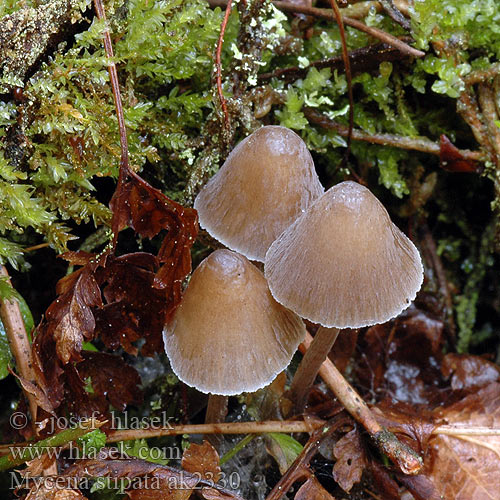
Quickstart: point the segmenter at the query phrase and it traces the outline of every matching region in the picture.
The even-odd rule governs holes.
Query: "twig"
[[[77,427],[64,430],[43,440],[22,447],[18,444],[14,444],[10,445],[9,454],[0,458],[0,471],[12,468],[20,465],[26,462],[40,457],[50,449],[63,446],[104,425],[105,421],[99,421],[95,419],[79,422]]]
[[[219,37],[216,50],[216,85],[221,107],[224,115],[225,125],[228,131],[230,127],[230,121],[225,98],[223,94],[222,83],[222,74],[221,55],[224,37],[225,32],[231,11],[232,0],[227,0],[226,8],[224,17],[223,21],[221,25]]]
[[[342,426],[348,424],[349,420],[344,417],[338,415],[322,427],[316,430],[311,436],[299,455],[274,487],[265,500],[280,500],[290,489],[295,482],[299,480],[308,478],[311,474],[308,468],[309,462],[313,458],[324,439],[328,437],[334,432]]]
[[[421,457],[411,448],[398,440],[395,435],[384,428],[379,424],[374,415],[366,404],[341,374],[328,357],[322,365],[319,371],[320,376],[325,382],[352,417],[365,428],[381,451],[386,454],[391,461],[404,473],[413,475],[418,474],[423,465]],[[299,350],[303,353],[310,347],[313,339],[309,333],[306,333],[306,340],[299,346]]]
[[[369,134],[360,130],[353,130],[353,139],[386,146],[390,146],[402,149],[415,150],[440,156],[440,145],[424,137],[409,137],[392,134]],[[346,136],[348,130],[347,126],[331,120],[325,116],[310,108],[303,108],[304,114],[309,121],[324,128],[334,130],[341,136]],[[484,159],[482,152],[478,151],[462,150],[458,150],[464,159],[476,161],[480,161]]]
[[[477,70],[470,73],[463,78],[465,85],[473,85],[495,77],[500,74],[500,63],[493,63],[488,69],[484,70]]]
[[[344,16],[344,20],[345,24],[365,33],[397,49],[402,53],[408,56],[419,58],[425,56],[425,52],[421,51],[410,46],[396,37],[384,31],[377,28],[368,26],[357,20]]]
[[[477,141],[489,155],[492,162],[495,163],[494,152],[489,139],[485,124],[480,120],[481,113],[476,99],[473,93],[467,89],[458,96],[457,109],[458,111],[471,128],[474,136]]]
[[[478,87],[479,101],[481,108],[483,118],[490,140],[495,156],[496,161],[495,164],[497,168],[500,168],[500,129],[497,125],[498,117],[495,104],[495,95],[492,86],[482,82]]]
[[[396,37],[374,27],[370,27],[359,21],[348,16],[342,15],[344,24],[364,32],[371,36],[380,40],[385,43],[396,48],[403,53],[415,57],[423,57],[425,53],[410,46]],[[334,14],[328,9],[323,9],[312,7],[281,1],[274,1],[273,4],[279,9],[286,12],[299,13],[331,21],[336,19]],[[223,7],[227,5],[227,0],[209,0],[209,5]]]
[[[50,245],[49,243],[42,243],[37,245],[36,245],[22,249],[22,251],[26,253],[51,246]]]
[[[324,421],[316,420],[311,422],[286,420],[284,421],[242,422],[183,425],[178,425],[160,428],[119,430],[111,432],[107,439],[107,443],[122,441],[164,436],[188,434],[255,434],[275,432],[288,433],[294,433],[311,432],[324,423]]]
[[[17,300],[12,300],[0,300],[0,316],[4,326],[9,343],[11,351],[15,359],[17,368],[20,376],[34,385],[36,378],[35,373],[33,368],[31,348],[20,309]],[[29,405],[33,427],[36,431],[37,404],[35,396],[23,388],[24,393]],[[1,266],[0,271],[0,275],[7,278],[10,285],[10,279],[6,268]]]
[[[353,75],[359,72],[365,72],[378,68],[381,61],[394,61],[401,60],[401,53],[389,45],[381,43],[375,44],[350,51],[349,56],[351,64],[351,71]],[[258,79],[259,82],[270,80],[275,77],[278,78],[286,77],[288,79],[298,79],[306,76],[310,68],[314,67],[319,69],[328,68],[340,70],[343,69],[343,61],[342,56],[338,56],[311,62],[306,68],[301,68],[297,66],[282,68],[278,68],[271,72],[259,74]]]
[[[384,10],[394,21],[402,26],[405,30],[410,31],[411,29],[411,24],[409,20],[405,18],[401,12],[396,6],[392,0],[380,0],[380,4],[381,4]]]

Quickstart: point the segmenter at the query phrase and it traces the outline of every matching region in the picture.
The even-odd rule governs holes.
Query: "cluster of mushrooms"
[[[217,250],[204,260],[193,273],[181,303],[164,331],[165,348],[175,374],[185,383],[203,392],[218,395],[232,395],[255,391],[267,385],[286,367],[307,333],[302,318],[321,325],[292,382],[292,389],[299,389],[302,399],[341,329],[362,327],[384,322],[396,316],[412,302],[423,281],[423,267],[417,248],[391,221],[386,209],[368,189],[352,181],[339,183],[325,192],[317,176],[312,158],[303,140],[291,130],[278,126],[264,126],[238,144],[223,165],[198,194],[194,206],[198,212],[201,227],[229,249]],[[264,262],[264,274],[254,265],[250,261]]]

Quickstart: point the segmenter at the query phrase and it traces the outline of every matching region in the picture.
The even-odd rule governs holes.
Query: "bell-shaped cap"
[[[392,223],[386,210],[376,197],[366,188],[354,182],[348,181],[332,187],[310,207],[307,212],[281,234],[268,250],[265,263],[265,274],[271,291],[276,300],[303,317],[327,327],[356,328],[384,322],[394,317],[407,308],[421,286],[423,279],[423,268],[419,252],[410,240]]]
[[[234,148],[217,174],[211,178],[197,196],[194,206],[198,212],[200,225],[211,235],[230,249],[237,251],[250,259],[263,262],[267,250],[273,241],[324,192],[314,168],[313,160],[303,140],[293,131],[281,126],[263,126],[242,141]]]
[[[244,257],[230,250],[217,250],[202,262],[194,272],[183,298],[171,322],[165,326],[164,333],[165,348],[175,374],[185,383],[205,393],[231,395],[255,391],[269,384],[289,363],[298,346],[305,336],[305,325],[297,315],[276,302],[271,295],[263,274]]]

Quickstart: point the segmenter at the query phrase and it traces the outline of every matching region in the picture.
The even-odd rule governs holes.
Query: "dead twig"
[[[397,61],[402,59],[401,53],[396,49],[386,44],[380,43],[353,50],[349,52],[349,57],[351,65],[351,71],[352,75],[359,73],[378,69],[381,62],[386,61]],[[275,78],[282,78],[288,81],[292,81],[306,76],[312,66],[318,69],[329,68],[333,70],[343,70],[343,62],[342,55],[317,61],[310,62],[306,68],[295,67],[278,68],[274,71],[258,75],[258,81],[263,82]]]
[[[379,449],[405,474],[409,474],[414,475],[419,473],[423,466],[423,462],[421,458],[415,451],[405,444],[400,442],[395,435],[380,425],[374,415],[366,404],[341,374],[328,357],[323,363],[319,371],[320,376],[353,418],[365,428]],[[307,332],[305,341],[299,346],[300,352],[305,353],[311,344],[313,339],[311,335]]]
[[[164,436],[188,434],[257,434],[273,432],[292,433],[312,432],[319,426],[324,424],[323,420],[301,421],[283,421],[243,422],[219,423],[213,423],[190,425],[175,425],[160,428],[120,430],[114,431],[108,435],[107,442],[116,442],[124,440],[130,440]]]
[[[396,48],[406,55],[416,57],[423,57],[425,53],[410,46],[396,37],[374,27],[370,27],[360,21],[341,14],[344,24],[364,32],[369,35],[387,44]],[[280,1],[273,1],[275,7],[285,12],[299,13],[331,21],[336,20],[335,14],[328,9],[323,9],[311,7]],[[214,6],[224,7],[228,4],[227,0],[209,0],[209,5]]]
[[[323,440],[330,436],[341,427],[351,422],[344,416],[338,415],[319,429],[314,431],[299,455],[274,487],[265,500],[280,500],[290,489],[295,482],[299,480],[307,479],[312,474],[309,470],[309,463],[316,453]]]
[[[465,84],[470,86],[476,84],[480,83],[495,77],[500,74],[500,63],[493,63],[488,69],[484,70],[477,70],[470,73],[463,78]]]
[[[440,155],[440,145],[424,137],[412,137],[400,136],[393,134],[369,134],[360,130],[353,130],[353,139],[381,145],[394,147],[402,149],[414,150],[432,154],[438,156]],[[348,127],[332,120],[310,108],[303,108],[304,114],[309,121],[324,128],[334,130],[341,136],[346,136],[348,131]],[[483,153],[479,151],[458,150],[465,160],[480,161],[484,159]]]

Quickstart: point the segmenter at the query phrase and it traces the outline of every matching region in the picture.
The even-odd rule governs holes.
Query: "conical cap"
[[[347,181],[334,186],[315,202],[306,213],[280,235],[267,252],[265,264],[265,275],[272,293],[276,300],[304,318],[328,327],[355,328],[385,322],[407,308],[416,295],[423,281],[423,268],[418,251],[411,241],[392,223],[386,209],[368,189],[354,182]]]
[[[181,380],[205,393],[231,395],[254,391],[270,383],[289,363],[298,346],[305,336],[305,326],[297,315],[276,302],[270,294],[266,281],[261,272],[244,257],[229,250],[217,250],[201,263],[194,272],[180,305],[176,311],[173,320],[165,327],[164,336],[165,348],[173,370]]]
[[[237,251],[250,259],[263,262],[267,250],[273,241],[324,192],[314,168],[313,160],[303,140],[293,131],[281,126],[266,126],[259,129],[238,144],[230,154],[217,174],[211,178],[197,196],[194,206],[198,212],[200,225],[215,238],[231,249]]]

